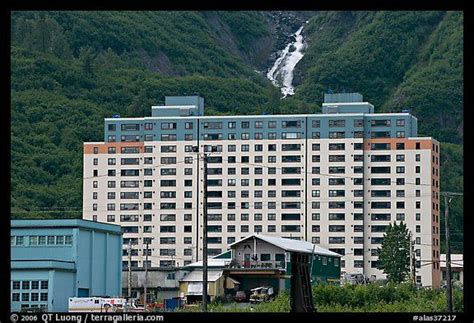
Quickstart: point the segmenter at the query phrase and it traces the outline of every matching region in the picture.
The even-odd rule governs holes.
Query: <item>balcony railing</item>
[[[245,268],[266,269],[286,269],[286,265],[285,261],[256,261],[252,260],[246,261],[235,261],[235,260],[230,263],[230,267],[233,268]]]

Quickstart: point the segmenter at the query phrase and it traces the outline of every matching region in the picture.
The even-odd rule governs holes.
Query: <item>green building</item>
[[[224,269],[225,275],[234,279],[240,283],[239,288],[246,291],[259,286],[272,286],[275,290],[289,289],[290,285],[291,269],[291,253],[297,253],[310,254],[312,259],[311,270],[311,279],[313,284],[320,282],[335,283],[339,283],[340,275],[341,271],[340,262],[341,255],[306,241],[297,240],[257,234],[253,234],[238,241],[230,245],[231,253],[225,256],[232,258],[228,267]]]

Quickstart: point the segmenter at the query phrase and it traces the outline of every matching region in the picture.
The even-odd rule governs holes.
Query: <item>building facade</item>
[[[451,274],[452,280],[453,282],[457,281],[458,282],[462,285],[464,282],[464,273],[463,258],[463,254],[451,254]],[[445,285],[447,280],[446,278],[447,274],[446,258],[446,254],[441,254],[440,259],[440,265],[442,273],[442,284]]]
[[[29,310],[35,308],[39,310],[53,312],[68,312],[68,297],[106,296],[121,296],[121,274],[122,234],[119,226],[82,220],[11,220],[11,311]]]
[[[105,118],[104,142],[84,143],[84,178],[83,211],[85,219],[121,224],[124,229],[124,243],[133,242],[132,265],[143,266],[146,252],[152,255],[148,263],[153,266],[181,266],[200,259],[202,252],[203,186],[203,161],[192,149],[197,145],[201,152],[214,146],[218,149],[208,157],[208,227],[210,256],[225,251],[230,244],[249,234],[258,233],[308,241],[342,254],[342,271],[384,278],[383,273],[376,268],[377,250],[381,243],[385,228],[390,222],[404,221],[412,232],[417,260],[417,282],[425,286],[439,286],[439,142],[429,137],[417,138],[417,119],[408,112],[383,114],[374,112],[374,107],[357,94],[326,94],[321,114],[289,115],[204,116],[204,103],[201,97],[166,97],[164,106],[153,106],[151,117],[135,118]],[[145,242],[149,242],[150,249],[146,251]]]
[[[185,276],[189,271],[189,269],[172,267],[159,267],[147,268],[147,274],[143,267],[131,268],[131,282],[130,280],[131,297],[140,299],[143,303],[144,295],[144,287],[147,286],[147,302],[150,303],[158,300],[162,300],[170,298],[179,297],[179,280]],[[129,272],[125,269],[122,273],[122,295],[128,298]]]

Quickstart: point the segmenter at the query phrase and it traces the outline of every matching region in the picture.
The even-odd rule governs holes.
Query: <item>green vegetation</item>
[[[447,300],[445,290],[422,289],[418,289],[409,284],[405,283],[398,285],[394,284],[380,285],[376,284],[360,285],[346,285],[342,287],[331,285],[317,285],[313,287],[313,302],[318,312],[445,312],[447,308]],[[252,308],[254,312],[290,312],[290,301],[288,292],[283,292],[276,297],[273,301],[256,305]],[[219,303],[212,303],[209,307],[209,311],[216,312],[252,312],[251,308]],[[453,307],[455,312],[463,312],[463,290],[453,289]],[[200,311],[199,307],[195,308],[184,309],[183,311]]]
[[[409,231],[405,224],[402,221],[399,225],[395,222],[387,227],[381,247],[378,250],[378,257],[377,268],[383,271],[387,276],[389,282],[400,283],[406,280],[410,270],[410,238]]]
[[[309,43],[307,53],[297,67],[296,79],[301,84],[293,97],[281,101],[279,92],[256,69],[262,69],[273,49],[270,21],[261,12],[113,12],[51,12],[12,12],[11,82],[12,190],[12,217],[80,217],[82,205],[82,142],[103,140],[103,118],[118,113],[125,117],[150,115],[150,105],[163,103],[164,95],[188,95],[198,93],[205,98],[206,114],[310,113],[318,111],[324,92],[329,89],[361,92],[380,111],[398,111],[408,106],[418,118],[420,136],[431,136],[442,141],[441,162],[441,190],[462,191],[463,174],[462,169],[463,40],[462,35],[463,14],[456,12],[315,12],[305,30]],[[453,252],[462,251],[462,198],[456,198],[451,211],[453,224]]]

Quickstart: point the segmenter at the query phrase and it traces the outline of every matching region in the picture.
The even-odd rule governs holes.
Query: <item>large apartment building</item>
[[[392,222],[405,222],[412,233],[416,258],[416,281],[424,286],[440,286],[439,249],[439,142],[429,137],[417,137],[417,119],[409,113],[374,113],[374,107],[357,93],[344,94],[326,94],[321,114],[281,115],[204,116],[204,99],[198,96],[166,97],[164,106],[152,106],[152,117],[130,118],[105,118],[104,141],[84,143],[84,181],[83,210],[85,219],[120,224],[124,232],[124,261],[127,261],[127,243],[132,241],[132,266],[144,266],[147,249],[149,256],[149,266],[182,266],[202,258],[203,191],[203,161],[193,149],[196,145],[202,153],[214,146],[217,152],[208,152],[208,248],[210,256],[227,250],[229,244],[253,233],[258,233],[308,241],[342,254],[342,271],[384,278],[383,273],[377,269],[377,249],[381,244],[386,226]]]

